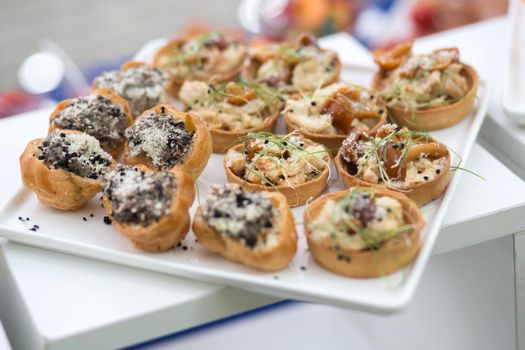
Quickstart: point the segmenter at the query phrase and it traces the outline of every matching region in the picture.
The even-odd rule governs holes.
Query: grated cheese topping
[[[186,129],[183,121],[175,119],[169,112],[163,109],[160,114],[154,112],[150,112],[141,118],[132,126],[126,129],[125,133],[132,156],[135,157],[142,155],[152,162],[155,167],[164,170],[169,169],[184,162],[192,146],[195,132],[190,132]]]
[[[124,137],[124,131],[127,126],[127,116],[124,109],[119,105],[114,103],[108,98],[103,95],[88,95],[88,96],[73,99],[58,115],[52,122],[57,128],[82,131],[98,139],[102,145],[113,147],[117,146]]]
[[[175,175],[169,171],[149,172],[144,172],[135,167],[119,165],[116,169],[109,173],[105,176],[103,192],[112,203],[112,219],[118,222],[135,225],[147,226],[158,221],[165,215],[170,213],[174,195],[177,187]]]
[[[63,169],[79,176],[94,179],[98,179],[110,170],[110,166],[112,162],[112,157],[101,148],[98,140],[91,136],[86,134],[73,134],[65,133],[59,130],[56,130],[47,136],[39,147],[40,153],[37,157],[50,169]]]
[[[202,214],[204,219],[208,225],[221,234],[240,241],[249,248],[254,249],[259,245],[270,246],[276,243],[275,237],[273,237],[276,233],[276,221],[279,215],[278,211],[272,206],[272,202],[266,192],[246,192],[237,184],[213,185],[211,191],[202,207]]]

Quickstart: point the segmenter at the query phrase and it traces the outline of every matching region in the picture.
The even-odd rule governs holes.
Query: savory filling
[[[369,90],[356,85],[350,86],[340,83],[336,83],[317,90],[312,95],[304,95],[300,98],[287,100],[285,110],[286,115],[289,120],[298,127],[312,133],[332,135],[341,134],[345,135],[350,132],[367,131],[379,123],[384,110],[382,105],[375,95]]]
[[[147,226],[158,221],[165,215],[169,214],[171,209],[174,194],[177,186],[175,175],[169,171],[149,172],[144,172],[135,167],[119,165],[116,169],[106,175],[103,191],[111,203],[112,207],[111,217],[117,222],[135,225]]]
[[[304,138],[295,132],[285,136],[279,136],[268,133],[249,133],[243,144],[242,153],[234,149],[230,149],[226,155],[227,165],[234,174],[252,183],[268,186],[274,186],[285,185],[293,187],[317,178],[329,163],[329,155],[325,147]]]
[[[243,131],[261,126],[272,113],[276,110],[275,106],[281,103],[277,94],[272,90],[266,87],[252,83],[231,82],[226,84],[214,85],[198,81],[186,81],[182,86],[179,96],[182,102],[186,105],[188,110],[197,115],[212,129],[218,129],[228,131]]]
[[[115,92],[127,100],[130,104],[134,116],[138,116],[144,111],[157,105],[168,101],[165,89],[165,85],[168,79],[167,74],[157,68],[153,68],[146,65],[142,65],[123,70],[119,70],[107,72],[96,78],[94,82],[94,86],[99,89],[106,88]]]
[[[91,136],[86,134],[77,134],[65,133],[59,130],[55,130],[46,137],[39,148],[40,152],[36,157],[43,162],[49,169],[63,169],[82,177],[93,179],[98,179],[110,170],[113,158],[101,148],[98,140]]]
[[[279,213],[277,209],[273,207],[271,199],[267,192],[246,192],[239,185],[233,184],[213,185],[211,191],[202,207],[202,216],[208,225],[221,234],[240,241],[243,244],[252,249],[259,245],[270,246],[276,244],[276,223],[279,217]]]
[[[309,91],[314,90],[332,81],[337,80],[338,72],[337,66],[338,62],[338,57],[335,52],[320,49],[313,38],[302,36],[297,43],[292,43],[284,42],[255,49],[253,53],[253,59],[260,63],[256,70],[254,78],[257,81],[275,87],[281,87],[292,86],[296,89],[303,91]]]
[[[402,206],[400,202],[394,198],[375,194],[373,189],[367,189],[354,187],[340,201],[327,200],[317,218],[308,223],[313,239],[326,242],[335,250],[367,250],[378,249],[383,242],[397,235],[409,232],[413,226],[405,223]]]
[[[125,111],[120,105],[113,103],[110,99],[103,95],[92,95],[74,99],[51,121],[55,126],[62,129],[75,130],[82,131],[98,139],[103,146],[116,147],[122,140],[124,136],[124,131],[127,126],[127,116]]]
[[[374,184],[383,183],[394,189],[407,190],[416,185],[434,180],[446,170],[448,162],[448,150],[445,145],[435,142],[426,134],[399,128],[393,124],[387,124],[380,128],[374,138],[362,133],[354,133],[345,139],[339,152],[346,164],[348,170],[352,175],[365,181]]]
[[[145,156],[156,168],[164,170],[170,169],[184,162],[192,146],[195,133],[186,129],[184,121],[176,119],[164,108],[161,108],[160,113],[150,112],[143,116],[132,126],[126,129],[125,133],[130,151],[131,156],[136,157],[141,156]]]
[[[469,86],[464,73],[464,68],[459,59],[459,51],[454,48],[436,50],[429,54],[413,55],[411,51],[411,45],[404,44],[402,52],[398,46],[389,52],[376,53],[375,57],[382,70],[383,78],[379,92],[386,100],[388,105],[413,110],[433,108],[454,103],[468,94]],[[398,58],[391,57],[397,48]]]
[[[165,69],[173,76],[182,79],[186,79],[207,80],[214,75],[228,74],[233,71],[236,71],[243,61],[247,51],[246,47],[227,35],[221,33],[211,32],[191,39],[183,43],[172,52],[165,55],[160,59],[159,65]]]

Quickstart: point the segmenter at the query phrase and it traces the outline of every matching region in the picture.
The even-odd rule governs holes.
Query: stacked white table
[[[272,298],[251,293],[88,260],[3,242],[0,266],[0,315],[15,348],[91,348],[125,346],[184,329],[278,301]],[[525,228],[525,184],[482,147],[476,144],[466,167],[485,176],[486,181],[464,174],[435,248],[435,253],[442,253],[518,232]],[[255,326],[260,319],[277,320],[281,318],[303,325],[307,316],[314,319],[321,317],[319,322],[320,332],[329,335],[332,324],[321,319],[343,319],[359,329],[365,324],[373,328],[387,326],[396,331],[396,318],[403,324],[410,321],[415,327],[422,316],[419,309],[440,313],[439,295],[428,293],[427,299],[416,296],[417,311],[412,306],[407,316],[385,319],[321,306],[297,304],[247,319],[246,324]],[[41,111],[0,121],[0,150],[4,164],[13,164],[28,139],[39,136],[45,128],[49,111]],[[460,46],[465,61],[479,67],[481,75],[492,83],[491,66],[488,62],[499,59],[484,61],[471,53],[472,37],[486,26],[491,33],[504,28],[504,21],[498,20],[418,41],[420,47]],[[468,289],[468,274],[451,282],[447,289],[443,284],[438,268],[434,273],[432,260],[422,288],[443,292],[461,286]],[[370,59],[356,43],[337,35],[326,44],[353,54],[349,57],[370,65]],[[470,248],[468,253],[463,251],[441,256],[434,260],[444,260],[444,271],[451,268],[447,256],[460,260],[464,254],[473,254],[472,260],[487,263],[478,249]],[[481,265],[486,270],[493,266],[493,279],[502,283],[509,282],[507,263]],[[487,312],[487,317],[497,317],[498,323],[505,322],[510,304],[496,310],[480,307]],[[503,261],[506,255],[500,253],[510,248],[508,242],[498,241],[491,244]],[[230,332],[249,335],[252,328],[236,321]],[[190,335],[183,338],[189,347],[206,344]],[[19,176],[16,168],[6,166],[0,176]],[[491,115],[484,128],[485,137],[492,137],[485,129],[499,119]],[[370,335],[380,336],[393,333],[386,330],[381,330]],[[0,189],[0,198],[14,189]],[[365,345],[367,339],[356,337],[355,341]],[[258,330],[273,329],[267,325],[258,325]],[[303,342],[313,338],[303,334]],[[266,341],[262,341],[252,346],[261,347]],[[443,314],[443,322],[449,322]]]

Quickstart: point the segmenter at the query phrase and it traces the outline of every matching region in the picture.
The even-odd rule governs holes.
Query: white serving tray
[[[515,122],[520,125],[525,125],[525,0],[511,0],[509,4],[509,20],[507,38],[507,55],[502,103],[505,114]]]
[[[288,268],[276,273],[260,272],[226,260],[219,256],[208,253],[196,243],[192,231],[185,239],[181,247],[164,253],[152,254],[140,251],[128,240],[102,221],[104,214],[97,195],[84,209],[73,213],[54,210],[41,205],[32,194],[22,189],[19,179],[13,179],[11,186],[17,186],[21,189],[11,198],[7,198],[6,204],[0,211],[0,235],[17,242],[154,271],[162,272],[203,281],[225,284],[276,296],[330,304],[384,313],[396,311],[406,306],[412,297],[419,281],[441,226],[443,218],[461,175],[459,171],[453,178],[443,197],[421,208],[427,224],[422,233],[421,251],[413,264],[399,272],[383,277],[371,279],[358,279],[341,277],[318,266],[308,252],[302,226],[303,207],[293,209],[300,237],[298,251]],[[466,119],[454,127],[431,133],[432,136],[445,143],[466,161],[486,113],[488,97],[486,84],[481,80],[474,110]],[[224,183],[226,179],[222,166],[222,155],[213,155],[198,181],[199,199],[203,200],[211,184]],[[370,68],[346,66],[342,74],[343,80],[368,86],[373,72]],[[137,57],[146,61],[163,41],[156,41],[146,46]],[[328,191],[336,191],[343,188],[341,181],[333,170]],[[28,230],[36,224],[41,228],[35,232]],[[458,164],[459,158],[453,154],[452,164]],[[199,203],[196,199],[191,210],[192,214]],[[277,131],[284,131],[282,120]],[[18,217],[31,219],[27,222],[20,221]],[[349,56],[351,52],[339,53]]]

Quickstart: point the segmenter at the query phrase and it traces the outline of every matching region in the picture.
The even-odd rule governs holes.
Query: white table
[[[0,315],[16,348],[37,345],[53,348],[79,347],[81,343],[88,348],[122,346],[183,329],[275,301],[274,299],[244,292],[126,268],[7,243],[3,245],[0,292]],[[525,216],[519,214],[525,207],[525,184],[477,144],[466,167],[485,176],[487,182],[468,175],[464,176],[435,248],[438,254],[517,232],[525,228]],[[46,124],[45,112],[10,118],[0,123],[0,150],[6,164],[12,164],[27,140],[40,135]],[[300,316],[304,313],[315,319],[320,311],[327,319],[336,314],[342,317],[356,317],[355,323],[360,324],[367,316],[337,309],[311,305],[298,304],[291,307],[293,320],[299,323],[305,320]],[[422,305],[423,310],[431,304],[439,312],[440,303],[434,302],[432,294]],[[380,326],[386,319],[369,316],[370,327]],[[1,176],[18,176],[17,169],[5,169]],[[434,37],[435,46],[449,46],[449,42],[438,42],[440,37]],[[504,278],[506,269],[502,269],[495,277]],[[451,286],[464,285],[459,277]],[[497,314],[498,310],[487,310],[488,316]],[[436,288],[444,285],[432,279]],[[418,316],[410,321],[417,326]],[[2,189],[3,194],[15,189]],[[356,54],[360,59],[366,56]]]

